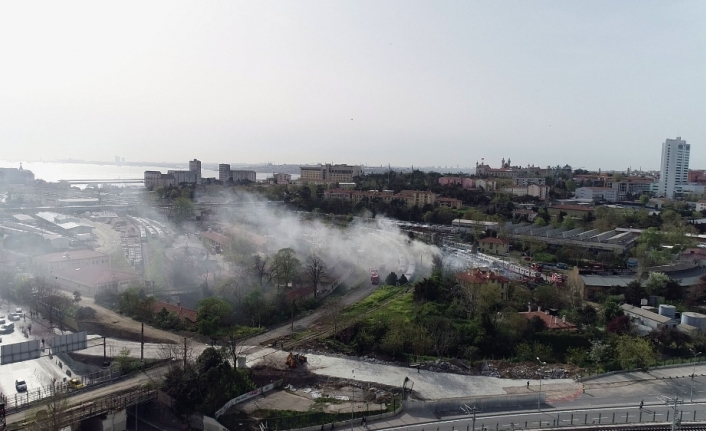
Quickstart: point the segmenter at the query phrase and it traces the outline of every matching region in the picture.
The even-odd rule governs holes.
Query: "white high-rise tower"
[[[666,139],[662,146],[662,153],[660,177],[659,188],[659,194],[672,199],[676,194],[682,193],[681,186],[686,185],[688,181],[690,146],[680,136],[675,139]]]

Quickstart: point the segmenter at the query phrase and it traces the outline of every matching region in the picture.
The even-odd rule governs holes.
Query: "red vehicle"
[[[379,283],[379,276],[378,271],[376,268],[372,268],[370,269],[371,283],[374,285],[378,285]]]
[[[557,285],[562,285],[565,283],[566,277],[565,275],[558,273],[554,273],[552,276],[552,282]]]
[[[530,268],[535,271],[541,273],[542,271],[542,266],[534,262],[530,264]]]

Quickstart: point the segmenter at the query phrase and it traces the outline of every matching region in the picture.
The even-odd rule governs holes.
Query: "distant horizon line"
[[[173,167],[188,166],[189,159],[185,162],[151,161],[131,161],[117,162],[114,160],[94,160],[70,159],[59,159],[45,160],[41,159],[7,160],[2,160],[9,163],[50,163],[67,164],[71,163],[78,164],[110,165],[121,166],[119,165],[140,166]],[[431,165],[424,166],[420,165],[389,165],[382,164],[378,165],[360,164],[359,166],[370,168],[383,168],[387,167],[401,169],[419,168],[421,170],[437,170],[442,169],[464,171],[471,170],[475,170],[475,166],[458,167]],[[225,163],[233,166],[313,166],[322,165],[331,162],[315,163],[311,164],[303,163],[284,163],[261,162],[257,163]],[[588,169],[583,168],[572,168],[573,170],[580,169],[584,169],[593,172],[601,171],[608,172],[625,172],[628,170],[606,169]],[[631,171],[646,172],[659,171],[659,168],[647,169],[631,169]],[[200,160],[202,164],[216,166],[224,163],[220,162],[209,162]],[[357,164],[349,164],[354,166]]]

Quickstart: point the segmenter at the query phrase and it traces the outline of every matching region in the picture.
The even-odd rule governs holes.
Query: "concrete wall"
[[[89,418],[81,422],[81,431],[123,431],[127,429],[127,415],[124,409],[113,414],[109,414],[98,417]]]

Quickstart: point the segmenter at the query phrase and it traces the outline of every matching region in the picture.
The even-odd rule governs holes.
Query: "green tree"
[[[617,359],[621,367],[625,369],[638,368],[645,370],[652,366],[656,363],[656,355],[653,346],[648,340],[640,338],[624,335],[619,338],[616,347],[616,351]]]
[[[402,274],[397,281],[400,286],[408,284],[408,280],[405,274]]]
[[[651,272],[648,277],[645,288],[646,288],[646,292],[650,295],[661,296],[665,296],[667,292],[667,286],[671,279],[666,274],[658,272]]]
[[[397,285],[398,279],[398,278],[395,272],[390,272],[390,274],[386,277],[385,282],[386,285],[394,286]]]
[[[194,211],[194,207],[193,202],[188,198],[184,197],[180,197],[175,199],[173,208],[172,212],[173,220],[175,224],[180,225],[185,221],[189,220],[193,217]]]
[[[647,195],[644,194],[640,196],[639,200],[642,205],[646,205],[649,201],[650,197]]]
[[[294,277],[299,273],[301,266],[301,262],[296,257],[295,251],[291,248],[282,248],[274,256],[272,266],[278,286],[288,286]]]
[[[214,335],[219,332],[220,327],[229,325],[231,316],[233,311],[231,305],[223,299],[212,297],[201,300],[198,304],[197,313],[197,324],[201,333],[208,336]]]
[[[576,224],[573,218],[572,218],[568,216],[564,218],[564,219],[561,226],[566,229],[571,230],[576,228]]]

